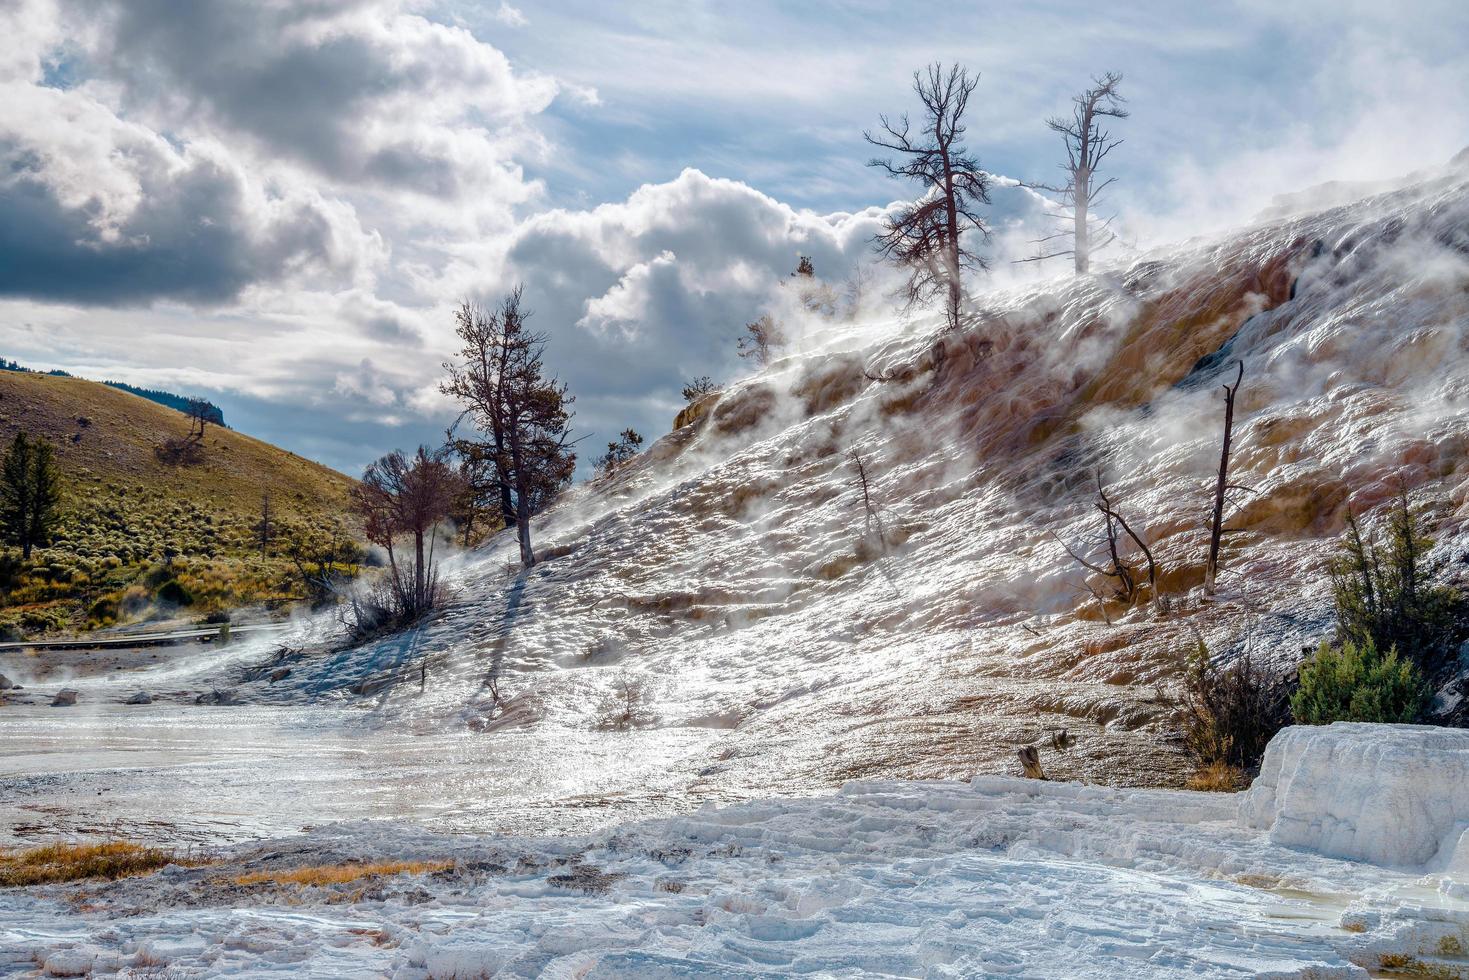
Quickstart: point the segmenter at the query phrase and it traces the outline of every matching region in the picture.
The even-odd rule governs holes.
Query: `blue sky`
[[[652,438],[666,430],[688,375],[738,373],[732,338],[804,252],[835,280],[864,259],[880,206],[911,192],[867,168],[862,129],[911,106],[910,74],[931,60],[960,61],[982,76],[969,121],[970,145],[995,173],[1050,180],[1060,149],[1043,124],[1095,72],[1122,70],[1133,117],[1119,124],[1112,203],[1132,240],[1147,246],[1247,221],[1276,194],[1328,180],[1384,178],[1440,163],[1469,141],[1469,8],[1455,3],[1127,4],[638,3],[362,0],[167,3],[162,0],[0,0],[0,162],[0,354],[36,365],[211,396],[236,427],[353,473],[385,450],[439,437],[453,410],[434,392],[441,363],[453,348],[451,309],[460,298],[490,298],[523,279],[556,368],[578,394],[578,427],[594,446],[631,423]],[[1023,213],[1014,197],[996,201],[1000,221]]]

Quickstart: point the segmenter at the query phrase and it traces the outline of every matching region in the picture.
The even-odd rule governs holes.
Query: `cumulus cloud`
[[[194,126],[242,134],[270,153],[302,163],[327,180],[356,186],[375,184],[455,202],[471,194],[509,206],[534,193],[511,156],[536,138],[522,123],[546,107],[558,91],[550,77],[513,72],[505,55],[459,26],[434,22],[400,4],[371,0],[318,0],[308,3],[239,4],[230,0],[199,0],[183,5],[162,0],[86,4],[94,60],[105,63],[124,109],[161,127],[182,119]]]
[[[714,178],[690,168],[671,181],[640,187],[625,200],[582,211],[553,210],[528,218],[511,235],[502,281],[525,280],[527,302],[536,312],[536,327],[551,334],[551,357],[578,396],[579,421],[598,434],[614,433],[629,424],[655,436],[667,430],[678,389],[692,376],[710,374],[728,377],[744,367],[735,354],[735,337],[747,323],[781,302],[781,287],[802,255],[811,256],[819,274],[833,282],[845,278],[866,253],[884,209],[826,215],[793,208],[737,181]]]
[[[91,86],[61,88],[48,83],[62,29],[55,9],[42,4],[21,4],[0,15],[0,32],[23,42],[8,46],[0,68],[0,293],[91,303],[141,303],[164,297],[212,303],[232,298],[252,283],[317,272],[348,280],[378,258],[380,242],[361,227],[351,206],[305,187],[261,180],[214,139],[179,140],[119,116]]]

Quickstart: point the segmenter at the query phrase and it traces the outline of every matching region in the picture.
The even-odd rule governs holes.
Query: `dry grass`
[[[1236,792],[1247,787],[1250,782],[1243,769],[1217,761],[1201,767],[1190,777],[1186,784],[1188,789],[1211,792]]]
[[[90,844],[53,844],[29,849],[0,851],[0,887],[14,887],[65,882],[94,878],[114,879],[150,873],[170,864],[195,865],[205,862],[180,857],[173,851],[146,847],[125,840]]]
[[[453,861],[398,861],[365,863],[353,862],[249,873],[232,878],[233,884],[250,885],[266,883],[279,885],[324,886],[343,884],[365,878],[382,877],[403,874],[425,874],[453,867]]]

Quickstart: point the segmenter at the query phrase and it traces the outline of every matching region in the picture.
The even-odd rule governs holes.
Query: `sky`
[[[1458,2],[1021,3],[754,2],[531,0],[0,0],[0,342],[0,355],[34,366],[206,396],[221,406],[231,426],[353,474],[384,451],[440,441],[456,410],[436,389],[454,345],[452,310],[463,300],[490,303],[518,282],[548,343],[547,365],[570,385],[589,456],[629,424],[651,439],[667,432],[689,377],[733,378],[750,369],[735,356],[734,335],[770,305],[801,254],[834,283],[868,261],[884,207],[916,192],[869,169],[862,131],[914,106],[910,75],[932,60],[958,61],[981,76],[968,118],[970,148],[991,172],[1029,181],[1055,181],[1061,146],[1044,125],[1094,73],[1121,70],[1132,117],[1117,124],[1110,209],[1139,248],[1218,231],[1248,220],[1278,195],[1331,180],[1375,180],[1441,164],[1469,142],[1469,6]],[[997,191],[992,219],[1011,244],[1039,217],[1027,191]]]

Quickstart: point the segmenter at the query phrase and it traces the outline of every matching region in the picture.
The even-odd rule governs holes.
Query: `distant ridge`
[[[103,384],[144,398],[167,407],[173,408],[181,412],[186,412],[190,398],[162,390],[140,388],[127,383],[111,380],[103,380]],[[212,403],[207,403],[209,407],[207,421],[219,426],[228,428],[221,409]]]
[[[124,382],[105,379],[102,384],[130,393],[181,412],[186,412],[191,398],[168,391],[138,387]],[[40,374],[52,377],[72,378],[76,376],[57,368],[47,372],[40,372],[9,359],[0,358],[0,370],[25,373]],[[228,428],[221,408],[206,400],[209,410],[206,420],[212,424]]]

